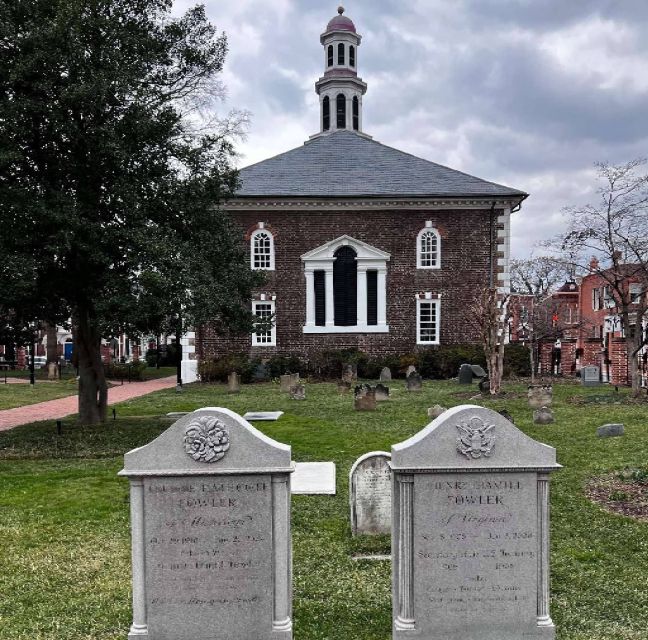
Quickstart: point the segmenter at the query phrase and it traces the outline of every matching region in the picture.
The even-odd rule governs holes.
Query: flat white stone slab
[[[310,463],[296,463],[295,470],[291,478],[291,493],[302,495],[335,495],[336,491],[335,472],[335,464],[332,462],[312,462]]]
[[[242,417],[246,420],[251,421],[275,421],[279,419],[285,412],[279,411],[274,412],[248,412]]]

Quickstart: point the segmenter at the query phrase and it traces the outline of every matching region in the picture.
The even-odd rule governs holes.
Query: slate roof
[[[521,200],[527,196],[525,192],[484,180],[417,157],[382,144],[347,130],[342,130],[312,140],[300,147],[242,169],[240,173],[241,187],[235,197],[403,197],[517,197]]]

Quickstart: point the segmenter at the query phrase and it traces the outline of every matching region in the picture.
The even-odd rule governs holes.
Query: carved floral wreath
[[[185,431],[184,442],[185,451],[194,460],[198,462],[210,463],[215,462],[223,458],[230,446],[229,435],[222,422],[215,417],[211,416],[203,416],[195,419],[188,425]]]

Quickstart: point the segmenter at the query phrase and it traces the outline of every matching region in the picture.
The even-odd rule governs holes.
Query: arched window
[[[334,63],[334,49],[333,45],[329,45],[327,51],[327,61],[328,67],[332,67]]]
[[[337,129],[346,129],[346,97],[342,94],[338,94],[336,101]]]
[[[353,129],[358,132],[359,129],[359,99],[356,95],[353,99]]]
[[[330,128],[330,98],[326,95],[323,100],[323,130],[327,132]]]
[[[338,65],[344,65],[345,63],[345,47],[343,43],[339,43],[341,44],[338,44]]]
[[[431,223],[427,223],[425,228],[419,233],[417,241],[417,267],[421,269],[433,269],[440,268],[441,247],[440,236],[437,230],[431,227]]]
[[[349,63],[351,67],[355,67],[355,48],[352,44],[349,49]]]
[[[334,253],[333,276],[334,302],[334,317],[336,326],[355,326],[357,322],[357,273],[356,252],[350,246],[343,246]]]
[[[259,229],[252,234],[251,241],[251,268],[254,270],[274,270],[274,240],[272,234],[266,229]]]

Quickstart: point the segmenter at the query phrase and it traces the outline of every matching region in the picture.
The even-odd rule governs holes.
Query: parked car
[[[39,369],[45,366],[47,361],[47,360],[45,356],[35,356],[34,359],[34,367],[35,369]]]

